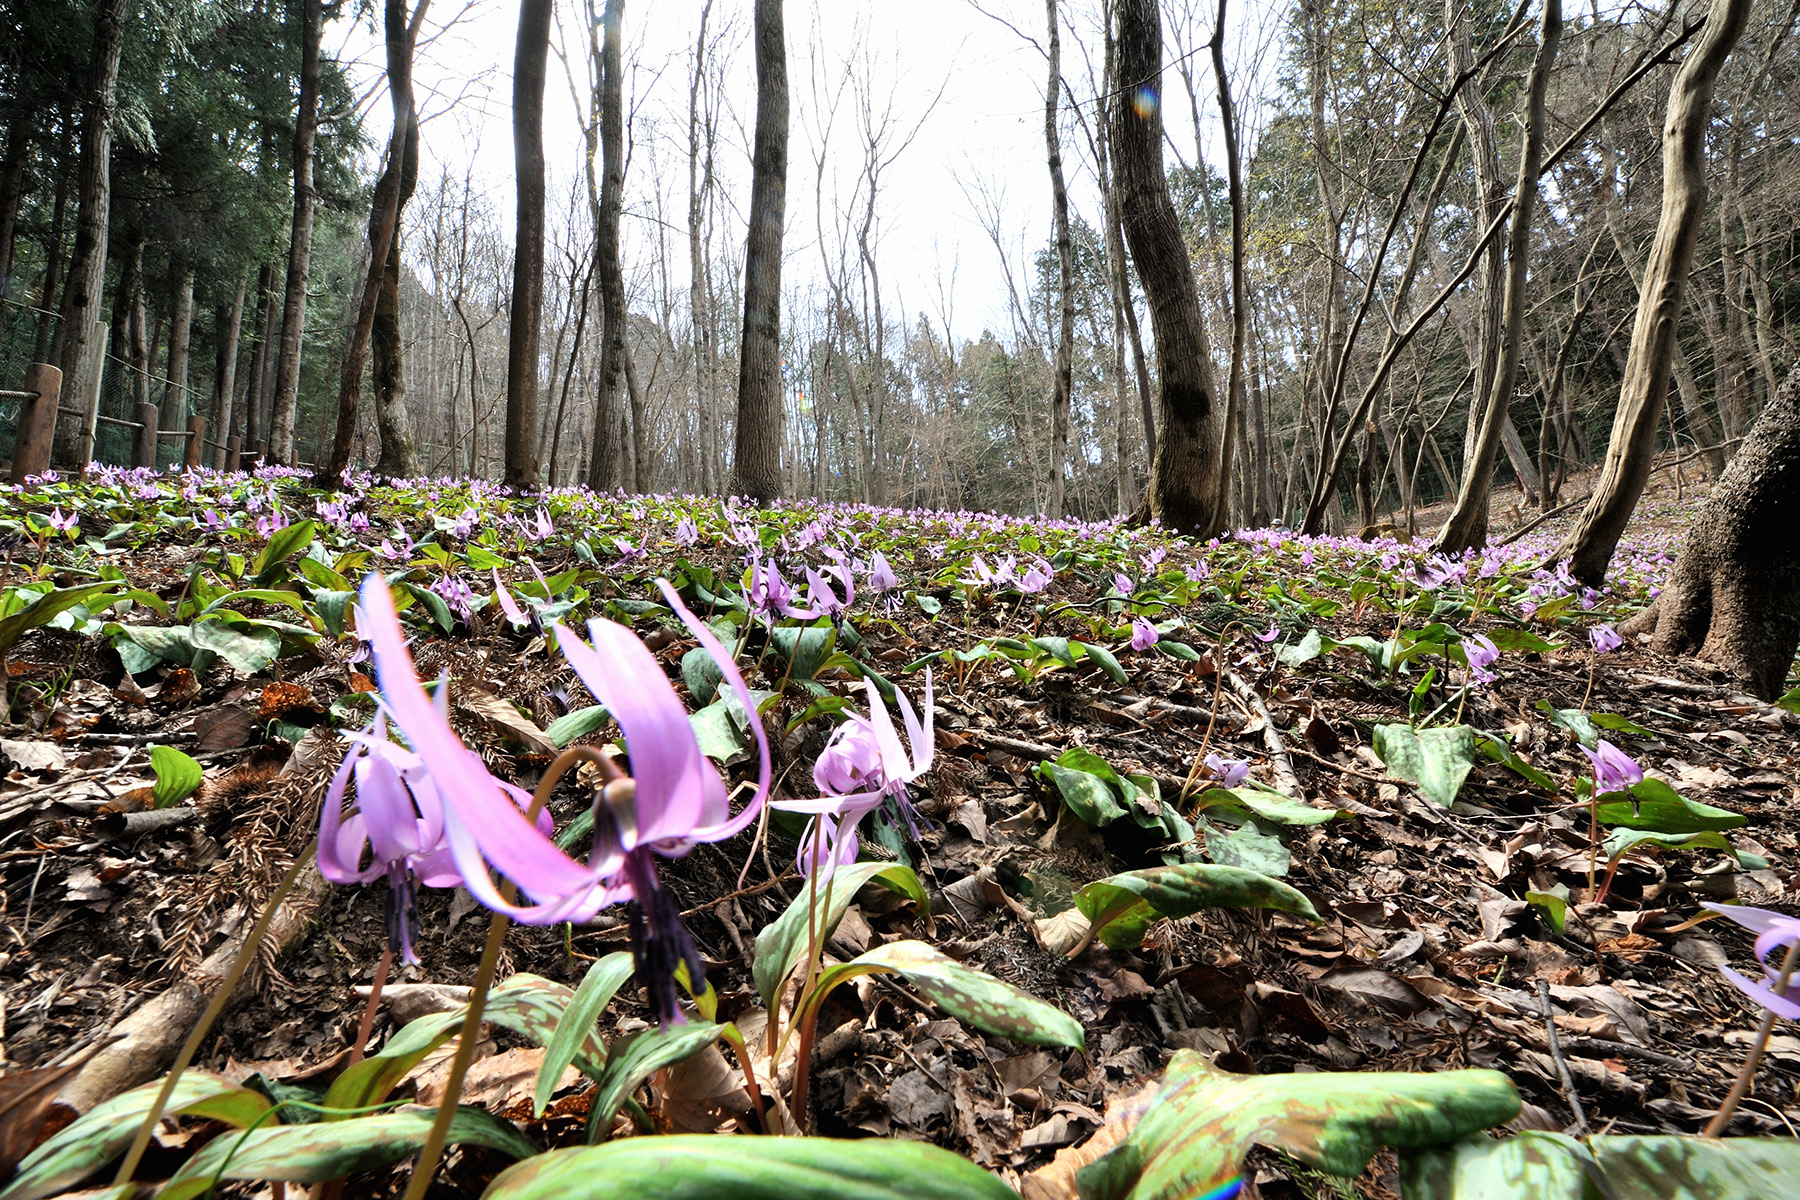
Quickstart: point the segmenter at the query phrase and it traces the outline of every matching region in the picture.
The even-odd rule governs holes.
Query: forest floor
[[[1032,1049],[964,1026],[896,985],[841,990],[822,1020],[810,1114],[816,1133],[926,1139],[968,1156],[1034,1196],[1072,1195],[1051,1162],[1105,1125],[1109,1106],[1158,1074],[1176,1048],[1196,1049],[1240,1073],[1497,1067],[1526,1100],[1521,1128],[1572,1126],[1563,1067],[1595,1132],[1697,1132],[1723,1097],[1757,1017],[1717,968],[1753,964],[1746,932],[1702,917],[1701,899],[1793,906],[1800,715],[1753,699],[1699,662],[1663,660],[1637,644],[1595,656],[1585,632],[1597,619],[1621,620],[1653,590],[1699,493],[1661,483],[1645,496],[1612,590],[1587,610],[1516,556],[1498,576],[1517,585],[1484,604],[1480,575],[1430,585],[1431,564],[1413,547],[1358,549],[1269,535],[1216,549],[1157,538],[1168,558],[1138,568],[1150,543],[1091,526],[1047,594],[994,596],[950,581],[967,573],[967,552],[1036,554],[1029,525],[1007,524],[998,543],[919,524],[882,542],[912,601],[858,612],[859,655],[918,700],[921,658],[943,650],[935,670],[936,764],[913,790],[927,826],[917,847],[930,915],[878,887],[865,889],[827,948],[840,960],[897,937],[921,938],[1078,1018],[1086,1050]],[[316,830],[320,798],[363,709],[354,638],[324,639],[246,675],[219,661],[197,673],[168,661],[129,674],[110,633],[44,628],[25,634],[7,663],[13,703],[0,800],[6,943],[0,950],[5,1064],[32,1067],[93,1038],[216,956]],[[383,886],[302,889],[313,915],[215,1029],[198,1063],[235,1081],[320,1087],[344,1067],[386,934]],[[450,672],[453,722],[499,776],[531,789],[547,760],[542,729],[583,700],[566,664],[487,606],[412,645],[423,677]],[[1054,919],[1086,882],[1163,862],[1172,850],[1284,874],[1324,919],[1219,908],[1153,926],[1141,947],[1065,954]],[[760,847],[751,832],[662,865],[729,1017],[756,1006],[750,943],[799,891],[793,833],[776,825]],[[1682,798],[1743,816],[1728,845],[1623,851],[1610,882],[1573,782],[1590,771],[1576,740],[1596,727]],[[417,966],[395,972],[370,1048],[443,1000],[423,985],[468,985],[481,950],[487,915],[462,891],[421,891]],[[1383,765],[1374,730],[1449,709],[1539,771],[1551,788],[1480,756],[1446,809]],[[541,1120],[529,1103],[541,1052],[503,1029],[485,1044],[464,1094],[546,1146],[579,1141],[587,1093],[572,1083]],[[1076,746],[1143,777],[1199,832],[1182,848],[1152,821],[1084,822],[1037,768]],[[646,600],[655,574],[709,567],[735,581],[745,559],[718,515],[693,546],[654,538],[641,512],[618,519],[635,546],[583,579],[592,597]],[[804,796],[829,724],[796,719],[823,693],[864,702],[853,672],[828,666],[795,692],[792,665],[768,653],[749,684],[784,693],[770,714],[778,792]],[[1124,604],[1105,600],[1115,569],[1141,579],[1132,607],[1193,653],[1115,649],[1116,678],[1089,659],[1003,658],[994,639],[1126,633]],[[627,947],[625,923],[605,912],[593,926],[511,929],[499,975],[527,971],[573,986],[597,956]],[[1472,632],[1508,628],[1493,684],[1457,691],[1462,663],[1446,646],[1382,673],[1347,638],[1386,640],[1436,619]],[[1206,753],[1249,761],[1252,779],[1336,818],[1274,827],[1199,812]],[[172,522],[137,539],[123,568],[132,585],[177,604],[217,553],[205,530]],[[1780,1030],[1735,1132],[1793,1132],[1800,1115],[1800,1038]],[[204,786],[166,823],[152,824],[150,745],[178,746],[205,764]],[[454,1152],[436,1196],[475,1196],[506,1160],[479,1150]],[[665,1129],[710,1128],[721,1119],[661,1079],[645,1100]],[[1246,1195],[1329,1195],[1283,1159],[1258,1154]],[[504,572],[512,582],[583,566],[566,543],[548,539]],[[692,640],[648,619],[637,626],[677,681]],[[602,1016],[603,1033],[644,1028],[649,1011],[630,988]],[[417,1068],[399,1093],[430,1104],[448,1068],[442,1051]],[[1356,1181],[1364,1197],[1398,1196],[1391,1154]],[[410,535],[458,514],[436,495],[410,515]],[[561,828],[587,803],[572,775],[551,806]],[[360,1177],[352,1195],[397,1195],[404,1170]],[[89,536],[121,518],[94,502],[82,516]],[[1540,555],[1568,525],[1564,517],[1533,532]],[[290,486],[281,503],[303,512],[314,497]],[[176,1135],[146,1165],[180,1160]],[[361,542],[393,535],[389,510]]]

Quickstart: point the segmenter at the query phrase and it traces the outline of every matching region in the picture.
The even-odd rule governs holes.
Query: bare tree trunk
[[[1704,145],[1715,81],[1748,18],[1752,0],[1712,0],[1706,26],[1674,77],[1664,129],[1664,191],[1659,225],[1646,267],[1624,380],[1601,477],[1573,533],[1558,552],[1572,557],[1572,574],[1587,586],[1599,586],[1652,467],[1657,426],[1665,403],[1687,276],[1691,269],[1705,208]]]
[[[1150,306],[1161,390],[1157,452],[1150,478],[1149,514],[1174,530],[1206,538],[1222,528],[1224,515],[1217,505],[1220,440],[1213,364],[1193,274],[1162,166],[1163,127],[1161,116],[1162,42],[1157,0],[1120,0],[1117,8],[1118,78],[1139,83],[1126,94],[1113,94],[1108,101],[1121,218]]]
[[[10,297],[14,292],[12,277],[17,221],[24,194],[24,178],[31,145],[30,123],[21,115],[15,115],[11,121],[4,158],[0,162],[0,297]]]
[[[275,463],[291,465],[295,462],[296,422],[300,366],[304,338],[314,216],[318,196],[313,181],[313,148],[318,122],[322,25],[322,0],[300,0],[302,55],[298,104],[292,147],[294,199],[279,356],[277,361],[266,448],[267,457]]]
[[[273,356],[270,352],[274,340],[276,315],[273,304],[274,270],[267,262],[258,271],[257,346],[252,358],[251,371],[245,398],[245,432],[243,446],[246,459],[266,436],[264,419],[267,408],[270,363]]]
[[[104,289],[107,258],[111,193],[110,170],[112,127],[116,112],[116,88],[123,43],[124,0],[97,0],[80,139],[78,211],[74,246],[64,286],[59,336],[62,395],[71,399],[88,396],[94,385],[86,373]],[[55,455],[64,462],[78,456],[77,432],[72,421],[58,425],[66,436]]]
[[[1800,642],[1800,608],[1793,600],[1800,592],[1800,522],[1795,521],[1794,498],[1800,495],[1800,366],[1796,366],[1754,424],[1746,441],[1715,485],[1690,530],[1670,578],[1652,606],[1625,626],[1626,633],[1651,632],[1653,650],[1663,654],[1692,654],[1730,669],[1758,696],[1769,701],[1780,695]]]
[[[380,446],[376,472],[387,477],[408,478],[419,474],[413,423],[407,409],[403,341],[399,324],[399,296],[403,213],[416,187],[419,164],[419,127],[412,86],[413,58],[419,32],[429,0],[420,0],[410,19],[406,18],[404,0],[388,0],[388,21],[403,24],[403,28],[388,29],[390,90],[404,89],[404,94],[392,98],[396,122],[404,121],[405,135],[400,154],[398,191],[394,205],[394,219],[370,331],[377,428]],[[395,66],[401,67],[402,80],[395,79]],[[402,45],[394,45],[397,36],[404,40]]]
[[[688,234],[690,269],[689,307],[695,406],[692,414],[695,474],[692,486],[704,492],[710,480],[708,430],[712,408],[710,388],[715,372],[711,362],[712,347],[708,334],[708,314],[710,307],[703,252],[704,204],[712,184],[712,156],[713,126],[709,101],[707,119],[701,119],[701,100],[705,87],[707,32],[713,0],[706,0],[701,13],[700,27],[695,44],[694,71],[690,84],[688,122]],[[705,167],[702,171],[702,134],[704,129]]]
[[[1222,525],[1229,509],[1228,496],[1233,451],[1240,434],[1244,404],[1244,359],[1249,320],[1246,269],[1246,204],[1243,192],[1235,110],[1223,54],[1228,0],[1219,0],[1216,22],[1210,49],[1218,92],[1227,168],[1228,192],[1232,218],[1231,245],[1231,299],[1232,345],[1228,371],[1226,416],[1220,453],[1214,504]]]
[[[1061,44],[1056,0],[1046,0],[1048,27],[1048,76],[1045,105],[1045,135],[1053,205],[1054,233],[1059,273],[1059,327],[1053,367],[1054,389],[1051,408],[1051,440],[1048,487],[1047,513],[1053,520],[1064,516],[1064,476],[1069,454],[1071,414],[1074,325],[1075,309],[1072,247],[1069,224],[1068,203],[1057,122],[1061,80]]]
[[[732,491],[763,504],[780,497],[780,460],[783,435],[783,400],[780,361],[781,248],[784,222],[789,110],[782,0],[756,0],[754,16],[757,100],[753,174],[745,268],[744,312]]]
[[[1471,451],[1465,458],[1462,483],[1452,509],[1433,544],[1440,551],[1459,551],[1485,545],[1489,515],[1489,497],[1496,455],[1508,426],[1507,409],[1516,378],[1522,343],[1532,221],[1537,198],[1539,169],[1542,160],[1549,77],[1562,32],[1561,0],[1544,0],[1538,49],[1528,81],[1524,133],[1506,256],[1507,268],[1499,339],[1483,345],[1483,354],[1492,353],[1487,392],[1478,406],[1481,416]]]
[[[545,163],[543,141],[543,104],[553,0],[521,0],[515,55],[512,104],[517,202],[517,221],[508,354],[504,460],[504,482],[520,490],[540,485],[535,437],[542,313],[545,225]]]
[[[189,356],[192,328],[194,276],[191,268],[181,265],[175,292],[164,386],[160,402],[160,422],[165,430],[185,430],[188,413],[189,393]]]
[[[208,427],[213,440],[222,448],[231,434],[234,418],[236,379],[242,324],[248,281],[247,275],[239,274],[233,300],[228,309],[222,306],[215,309],[216,353],[213,393]],[[216,467],[223,469],[225,464],[224,450],[220,449],[214,459]]]
[[[588,483],[595,491],[610,490],[619,485],[621,460],[629,449],[620,442],[622,407],[619,400],[624,376],[628,316],[620,251],[624,159],[621,43],[624,0],[607,0],[601,23],[603,38],[600,60],[600,135],[602,170],[595,247],[595,267],[601,303],[601,352]]]
[[[71,175],[64,165],[70,149],[71,123],[66,106],[62,111],[58,143],[56,186],[50,226],[44,244],[45,267],[38,294],[37,306],[41,311],[33,351],[33,361],[61,362],[61,322],[50,314],[58,310],[59,273],[63,259],[62,247]],[[64,378],[63,396],[73,395],[71,382]],[[95,320],[99,319],[96,305]]]

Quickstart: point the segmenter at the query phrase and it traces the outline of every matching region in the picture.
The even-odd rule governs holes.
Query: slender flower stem
[[[258,952],[276,913],[295,885],[303,869],[313,861],[317,846],[316,838],[296,859],[278,883],[206,1009],[182,1048],[144,1118],[114,1180],[115,1186],[130,1183],[183,1073],[192,1062],[208,1032],[222,1013],[241,979]]]
[[[375,1017],[394,956],[392,945],[385,949],[378,963],[371,987],[369,998],[359,1022],[356,1038],[349,1055],[348,1066],[354,1066],[365,1058],[365,1048],[371,1035]]]
[[[435,1176],[458,1104],[461,1089],[476,1050],[485,1001],[493,981],[510,918],[498,911],[491,916],[488,934],[459,1035],[458,1046],[433,1123],[410,1178],[403,1200],[422,1200]],[[604,773],[618,768],[595,747],[577,746],[564,751],[547,769],[525,814],[527,821],[535,821],[562,774],[581,760],[595,761]],[[501,897],[509,906],[516,901],[518,888],[509,880],[500,885]]]
[[[1703,1132],[1704,1137],[1718,1137],[1722,1135],[1741,1102],[1751,1089],[1758,1066],[1772,1034],[1777,1015],[1772,1009],[1765,1009],[1752,1045],[1724,1102]],[[1778,997],[1784,995],[1797,966],[1800,962],[1800,940],[1788,946],[1773,990]]]

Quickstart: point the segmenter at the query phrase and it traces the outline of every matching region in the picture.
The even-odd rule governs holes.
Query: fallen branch
[[[169,1065],[227,975],[251,928],[248,923],[199,964],[191,973],[114,1025],[110,1033],[119,1038],[96,1054],[63,1089],[58,1099],[83,1112],[159,1075]],[[315,910],[328,888],[315,867],[307,867],[294,891],[275,914],[268,930],[268,941],[279,950],[285,950],[309,929]],[[237,1004],[250,989],[240,981],[229,1002]]]
[[[1262,733],[1279,790],[1293,799],[1304,799],[1304,794],[1285,743],[1264,702],[1253,686],[1233,671],[1225,669],[1222,676],[1233,691],[1262,722]]]

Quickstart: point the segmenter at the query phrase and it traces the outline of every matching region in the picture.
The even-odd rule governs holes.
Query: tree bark
[[[177,266],[179,273],[172,316],[164,386],[161,397],[159,418],[164,430],[185,430],[189,413],[189,364],[192,327],[194,276],[192,268]]]
[[[411,478],[419,473],[413,426],[406,401],[403,341],[399,321],[399,294],[401,271],[401,217],[416,185],[419,160],[419,132],[416,113],[408,96],[408,131],[402,156],[400,188],[395,207],[395,219],[371,328],[372,375],[380,450],[375,473],[392,478]]]
[[[1220,442],[1213,363],[1192,269],[1163,171],[1161,102],[1162,42],[1157,0],[1118,0],[1117,19],[1118,87],[1108,102],[1121,219],[1150,306],[1160,386],[1157,450],[1150,477],[1148,515],[1174,530],[1207,538],[1221,529],[1224,515],[1217,504]]]
[[[535,438],[542,313],[545,225],[545,163],[543,143],[543,104],[553,0],[521,0],[515,55],[512,106],[517,202],[517,222],[508,352],[504,482],[514,488],[533,488],[540,483]]]
[[[1674,77],[1664,128],[1664,191],[1659,226],[1646,264],[1624,381],[1601,477],[1574,531],[1557,553],[1570,555],[1572,572],[1583,584],[1596,587],[1603,581],[1614,551],[1650,473],[1658,424],[1667,394],[1685,288],[1703,218],[1706,195],[1703,158],[1715,80],[1748,19],[1752,0],[1712,0],[1704,30]]]
[[[1783,690],[1800,638],[1800,486],[1800,369],[1797,365],[1753,425],[1747,439],[1713,487],[1688,535],[1668,582],[1651,607],[1623,627],[1626,633],[1651,633],[1651,648],[1662,654],[1692,654],[1733,671],[1757,697],[1773,701]]]
[[[622,90],[622,28],[624,0],[607,0],[602,20],[603,38],[600,59],[600,144],[602,171],[596,233],[594,268],[600,294],[601,352],[588,483],[596,491],[609,491],[621,484],[621,464],[630,458],[630,449],[620,437],[624,407],[621,403],[629,318],[626,300],[620,248],[624,165],[624,120]]]
[[[746,254],[743,324],[740,353],[740,372],[732,492],[764,504],[779,498],[781,485],[780,459],[784,422],[780,340],[781,256],[785,211],[789,110],[782,0],[755,0],[754,32],[757,85],[757,104],[753,175]]]
[[[215,309],[216,351],[213,392],[209,422],[209,430],[214,441],[222,448],[231,435],[233,423],[237,364],[248,281],[247,274],[239,274],[230,307],[220,306]],[[219,449],[215,458],[215,465],[222,470],[225,464],[225,450]]]
[[[1231,212],[1231,301],[1232,343],[1228,371],[1226,416],[1221,446],[1214,503],[1222,523],[1228,510],[1228,485],[1232,472],[1232,454],[1240,437],[1244,406],[1244,361],[1249,321],[1246,267],[1246,204],[1243,190],[1235,111],[1223,52],[1228,0],[1219,0],[1214,35],[1209,46],[1216,82],[1227,168],[1228,194]]]
[[[279,348],[267,434],[266,458],[275,463],[292,466],[296,459],[296,422],[300,368],[303,349],[314,218],[318,197],[313,181],[313,148],[317,130],[320,81],[320,51],[323,21],[322,0],[300,0],[302,55],[297,112],[292,143],[292,160],[294,199]]]
[[[4,159],[0,161],[0,298],[13,295],[12,273],[18,216],[24,195],[24,181],[31,141],[30,124],[20,114],[11,119]]]
[[[274,269],[265,262],[258,271],[256,321],[258,342],[252,358],[251,373],[245,392],[245,432],[243,444],[244,462],[248,462],[266,436],[265,417],[267,406],[273,327],[275,316],[273,301]]]
[[[1507,407],[1516,380],[1522,342],[1531,231],[1542,158],[1549,78],[1562,31],[1561,0],[1545,0],[1540,25],[1540,43],[1529,77],[1523,139],[1506,254],[1506,275],[1498,338],[1481,342],[1483,355],[1492,355],[1486,374],[1488,389],[1477,407],[1480,414],[1464,465],[1461,487],[1451,511],[1433,544],[1439,552],[1472,549],[1485,544],[1489,517],[1489,498],[1496,456],[1508,426]]]
[[[1072,245],[1069,224],[1068,201],[1057,122],[1061,79],[1061,52],[1057,0],[1046,0],[1048,27],[1048,76],[1045,105],[1045,135],[1052,194],[1054,232],[1059,274],[1059,327],[1054,357],[1047,514],[1053,519],[1062,518],[1064,507],[1064,478],[1069,452],[1071,417],[1074,324],[1075,312]]]
[[[97,0],[80,140],[78,205],[75,240],[60,307],[60,365],[62,372],[62,394],[72,404],[90,394],[94,382],[87,374],[104,288],[107,259],[111,195],[110,161],[113,123],[116,113],[116,88],[123,43],[124,0]],[[72,422],[58,423],[66,436],[56,447],[56,457],[63,462],[76,456],[78,431]]]

